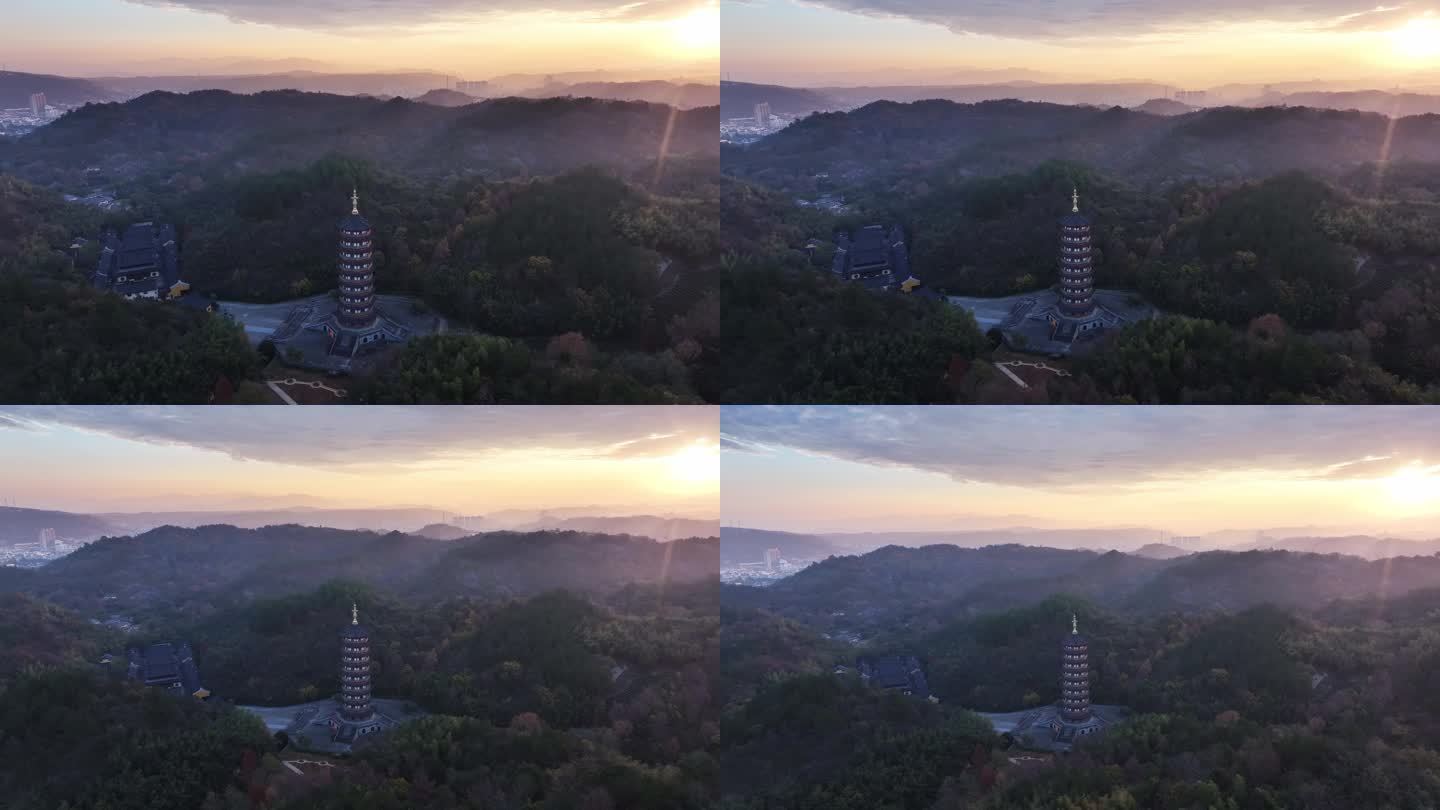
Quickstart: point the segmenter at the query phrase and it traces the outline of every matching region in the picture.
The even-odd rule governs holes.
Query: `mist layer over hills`
[[[1181,115],[1155,115],[1123,109],[1012,101],[961,104],[945,101],[918,101],[907,105],[883,100],[846,113],[829,113],[812,116],[747,148],[726,152],[726,173],[759,178],[778,171],[855,177],[903,157],[912,167],[923,161],[946,161],[946,170],[988,174],[1024,168],[1052,159],[1071,159],[1139,179],[1173,181],[1201,177],[1224,178],[1255,177],[1297,169],[1332,174],[1386,157],[1393,161],[1440,161],[1440,116],[1414,116],[1393,120],[1382,114],[1303,108],[1214,108]]]
[[[1373,560],[1405,556],[1427,556],[1440,553],[1440,538],[1427,538],[1402,531],[1392,535],[1344,534],[1311,527],[1275,527],[1262,530],[1223,530],[1194,535],[1182,535],[1144,527],[1093,529],[1041,529],[1020,527],[954,531],[909,531],[838,533],[797,533],[735,527],[721,528],[722,559],[727,565],[763,560],[766,548],[778,547],[786,558],[821,559],[829,556],[865,554],[887,546],[915,548],[943,545],[975,550],[990,546],[1014,546],[1098,552],[1116,551],[1161,558],[1216,551],[1287,551],[1348,555]]]
[[[41,529],[54,528],[59,539],[86,541],[109,535],[136,534],[164,526],[190,528],[223,524],[247,530],[289,524],[307,527],[380,532],[409,532],[442,540],[497,530],[532,531],[558,530],[642,536],[658,541],[719,536],[718,521],[672,516],[587,514],[583,508],[544,510],[502,510],[492,514],[460,517],[440,510],[421,508],[361,509],[306,508],[278,509],[164,511],[87,514],[0,506],[0,545],[33,542]],[[464,525],[445,525],[451,518]]]
[[[848,623],[931,622],[941,618],[1009,609],[1033,603],[1052,593],[1070,594],[1117,611],[1146,614],[1174,611],[1236,611],[1266,602],[1311,611],[1338,599],[1386,598],[1418,589],[1440,587],[1440,557],[1432,555],[1368,560],[1348,555],[1285,551],[1204,552],[1162,559],[1146,555],[1006,545],[967,549],[947,544],[917,548],[887,547],[859,556],[838,556],[821,561],[765,589],[728,588],[737,604],[764,608],[802,620],[823,623],[831,614],[849,615]]]
[[[345,95],[418,98],[431,93],[455,92],[457,77],[434,71],[400,71],[376,73],[349,73],[320,70],[243,70],[219,73],[130,75],[80,78],[0,70],[0,107],[27,107],[32,93],[45,93],[50,104],[76,106],[89,102],[124,100],[157,91],[180,93],[217,89],[242,94],[287,90]],[[637,78],[625,73],[596,71],[565,74],[512,74],[466,84],[466,94],[474,99],[513,96],[540,98],[567,96],[660,103],[683,108],[714,106],[719,103],[719,86],[686,79]]]
[[[667,155],[715,154],[716,110],[677,111],[665,105],[589,99],[500,99],[455,108],[407,101],[280,91],[244,95],[209,89],[184,95],[156,91],[123,104],[90,105],[28,135],[2,155],[12,171],[35,181],[50,182],[65,176],[65,172],[101,174],[113,180],[133,179],[148,172],[174,173],[180,167],[212,177],[300,166],[335,153],[366,159],[388,170],[434,176],[451,173],[508,175],[558,172],[585,165],[632,166],[657,160],[664,142]]]
[[[1008,99],[1069,105],[1138,107],[1152,101],[1199,106],[1305,106],[1343,110],[1360,110],[1399,116],[1440,112],[1440,82],[1421,82],[1408,90],[1382,90],[1378,84],[1367,86],[1364,82],[1327,83],[1232,84],[1180,95],[1181,88],[1159,82],[1129,81],[1070,83],[1051,81],[1014,81],[1010,82],[852,85],[819,84],[803,87],[723,81],[720,87],[722,114],[726,118],[750,116],[756,103],[769,102],[773,112],[801,116],[816,112],[851,109],[880,101],[908,102],[932,100],[972,103]]]
[[[412,599],[441,599],[453,596],[516,597],[557,588],[605,594],[628,583],[701,581],[714,578],[718,569],[718,541],[700,538],[663,543],[640,537],[572,532],[495,532],[446,542],[396,532],[380,533],[288,525],[251,529],[214,524],[197,528],[161,527],[134,537],[111,537],[93,543],[39,569],[8,572],[6,585],[79,610],[160,608],[184,610],[188,600],[198,600],[193,608],[204,611],[228,599],[271,597],[312,588],[336,579],[360,582]]]

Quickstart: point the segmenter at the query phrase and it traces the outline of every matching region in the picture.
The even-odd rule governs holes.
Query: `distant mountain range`
[[[750,116],[756,103],[769,102],[773,112],[795,115],[854,108],[880,101],[906,102],[944,100],[960,103],[1011,100],[1103,107],[1127,107],[1166,116],[1207,106],[1303,106],[1328,109],[1369,111],[1399,117],[1440,112],[1440,87],[1427,87],[1407,92],[1372,89],[1333,89],[1306,83],[1270,85],[1232,85],[1199,91],[1201,95],[1176,97],[1178,88],[1155,82],[1107,82],[1077,83],[1014,80],[999,82],[973,82],[950,84],[823,85],[802,87],[722,81],[719,92],[723,118]]]
[[[1341,535],[1320,534],[1306,527],[1222,531],[1187,537],[1169,535],[1149,527],[1125,527],[1094,529],[1044,529],[1013,527],[965,531],[860,532],[856,533],[796,533],[747,528],[724,527],[720,530],[722,560],[726,565],[762,561],[767,548],[779,548],[783,556],[818,560],[829,556],[866,554],[885,547],[921,548],[947,546],[969,549],[1004,546],[1095,552],[1119,551],[1153,559],[1168,559],[1203,552],[1286,551],[1325,554],[1341,554],[1372,560],[1406,556],[1440,555],[1440,539],[1413,539],[1359,534]]]
[[[32,543],[38,540],[40,532],[45,529],[55,529],[57,538],[67,540],[89,540],[118,531],[118,527],[101,516],[55,511],[8,507],[0,507],[0,545],[6,546],[18,543]]]
[[[455,77],[432,71],[408,71],[373,73],[347,73],[299,69],[190,74],[171,74],[82,78],[0,71],[0,107],[28,106],[31,93],[44,92],[50,102],[69,105],[130,99],[158,91],[181,93],[215,90],[244,94],[289,90],[340,95],[369,96],[384,99],[403,97],[444,106],[461,106],[451,102],[510,96],[544,98],[564,96],[659,103],[683,109],[717,106],[720,98],[718,84],[667,80],[621,81],[615,73],[597,72],[558,75],[516,74],[466,86],[483,86],[484,92],[463,93],[451,87]]]
[[[494,532],[446,542],[395,532],[383,533],[288,525],[249,530],[223,524],[195,528],[161,527],[136,536],[100,540],[39,569],[7,574],[6,585],[68,606],[93,611],[162,606],[182,609],[186,600],[196,599],[212,605],[215,599],[272,596],[307,590],[334,579],[353,580],[414,597],[435,598],[464,595],[490,597],[526,595],[557,588],[604,594],[631,583],[709,580],[718,575],[718,541],[703,539],[663,543],[646,538],[574,532]]]
[[[90,105],[30,134],[5,152],[12,172],[44,184],[83,175],[87,168],[116,180],[155,172],[172,173],[180,169],[212,177],[303,166],[333,153],[366,159],[392,171],[414,175],[447,175],[458,172],[513,176],[556,173],[590,164],[623,168],[652,164],[664,143],[670,157],[717,154],[718,117],[714,107],[680,111],[651,103],[582,99],[497,99],[459,107],[443,107],[396,98],[390,100],[284,91],[243,95],[222,91],[205,91],[182,95],[157,91],[121,104]]]
[[[285,525],[377,532],[408,532],[433,539],[450,540],[496,531],[571,531],[642,537],[664,542],[695,537],[717,537],[719,532],[718,521],[651,515],[614,516],[575,514],[568,510],[507,510],[488,516],[462,517],[463,526],[446,523],[450,513],[427,508],[358,509],[305,508],[242,510],[201,510],[154,512],[86,514],[0,507],[0,545],[34,542],[42,528],[54,528],[61,539],[87,541],[106,536],[136,535],[164,526],[187,528],[222,525],[246,529]]]
[[[1195,111],[1197,107],[1171,99],[1161,98],[1154,98],[1132,108],[1136,111],[1156,115],[1180,115]]]
[[[410,533],[417,536],[434,540],[448,541],[455,540],[472,535],[473,533],[457,526],[443,523],[432,523]]]
[[[849,553],[839,544],[820,536],[758,529],[722,527],[719,534],[721,541],[721,561],[723,565],[730,566],[763,561],[767,550],[771,548],[779,548],[782,557],[794,559],[823,559],[832,555]]]
[[[842,103],[820,91],[800,88],[725,81],[720,84],[720,103],[722,119],[752,117],[756,104],[769,103],[772,113],[794,116],[808,115],[813,112],[841,109]]]
[[[45,93],[48,104],[79,105],[91,102],[104,102],[116,100],[122,96],[114,90],[92,80],[72,78],[52,75],[0,71],[0,108],[29,108],[32,93]]]
[[[1440,161],[1440,116],[1413,116],[1394,120],[1376,113],[1294,107],[1212,108],[1179,115],[1156,115],[1118,107],[1106,108],[1017,101],[990,101],[970,105],[938,100],[905,104],[883,100],[846,112],[819,113],[749,146],[728,150],[722,165],[733,176],[761,178],[771,187],[783,188],[825,171],[833,177],[870,178],[895,166],[913,173],[929,168],[963,176],[1025,171],[1048,160],[1073,160],[1138,181],[1170,182],[1195,176],[1222,179],[1255,178],[1297,169],[1331,176],[1373,162],[1384,153],[1393,161]]]
[[[681,109],[690,109],[717,106],[720,102],[720,91],[717,84],[679,83],[664,81],[644,81],[640,82],[596,82],[548,83],[516,93],[524,97],[541,98],[566,96],[649,102],[663,104]]]
[[[1246,106],[1271,106],[1278,105],[1311,107],[1372,112],[1394,117],[1440,114],[1440,94],[1398,93],[1378,91],[1352,91],[1348,92],[1306,92],[1283,94],[1266,94],[1248,102]]]
[[[222,90],[235,93],[246,94],[283,90],[348,95],[367,95],[387,98],[397,96],[407,97],[419,95],[433,89],[446,87],[451,78],[438,72],[378,73],[321,73],[306,71],[292,71],[249,75],[216,75],[122,76],[100,77],[93,79],[96,84],[111,90],[122,98],[130,98],[157,91],[180,93],[210,90]]]
[[[861,556],[836,557],[818,563],[767,588],[726,588],[727,599],[738,606],[762,608],[809,622],[821,622],[837,612],[881,625],[905,616],[914,621],[941,620],[1028,605],[1057,593],[1082,597],[1111,609],[1147,613],[1237,610],[1265,602],[1311,611],[1339,599],[1363,599],[1399,595],[1413,590],[1440,587],[1440,556],[1412,556],[1371,561],[1352,556],[1288,551],[1209,552],[1159,557],[1152,546],[1146,555],[1002,545],[975,549],[938,545],[920,548],[885,547]]]
[[[457,91],[446,89],[433,89],[415,98],[416,102],[445,107],[459,107],[474,103],[478,100],[472,96]]]

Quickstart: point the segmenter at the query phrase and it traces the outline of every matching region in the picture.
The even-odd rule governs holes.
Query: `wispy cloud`
[[[1416,462],[1440,463],[1440,408],[1252,407],[920,407],[820,408],[724,407],[720,418],[725,452],[785,449],[875,466],[907,468],[939,473],[957,480],[1043,489],[1140,485],[1198,474],[1264,470],[1299,478],[1374,478]]]
[[[1391,28],[1434,7],[1431,3],[1406,1],[1378,8],[1361,0],[1217,0],[1199,3],[1180,0],[967,0],[812,0],[817,5],[866,15],[907,18],[942,25],[956,32],[1039,40],[1068,40],[1078,38],[1115,38],[1199,27],[1267,22],[1321,29],[1368,30]]]
[[[400,33],[413,26],[464,20],[479,20],[491,15],[552,12],[595,19],[662,19],[681,15],[685,10],[703,5],[695,0],[639,0],[635,2],[618,2],[614,0],[470,0],[273,0],[135,0],[146,5],[179,8],[222,15],[235,21],[301,28],[328,29],[366,29],[378,26],[395,26]]]
[[[48,426],[72,428],[151,444],[187,446],[226,453],[234,458],[308,466],[359,466],[373,464],[433,464],[449,459],[528,449],[559,452],[576,457],[660,457],[696,441],[715,441],[719,409],[708,407],[515,406],[472,408],[429,407],[231,408],[199,407],[0,407],[0,425],[44,429]]]

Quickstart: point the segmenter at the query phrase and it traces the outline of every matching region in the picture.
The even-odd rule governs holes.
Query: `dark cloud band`
[[[57,425],[150,443],[179,445],[223,452],[235,458],[309,466],[425,463],[452,457],[519,449],[544,449],[570,452],[577,456],[624,458],[665,456],[695,442],[714,443],[718,427],[717,407],[609,406],[386,407],[271,408],[34,406],[0,408],[0,425],[35,428]]]
[[[899,407],[825,408],[724,407],[721,415],[722,445],[727,452],[783,448],[871,465],[909,468],[943,474],[958,480],[1041,488],[1129,485],[1196,474],[1257,468],[1305,478],[1364,478],[1387,474],[1412,461],[1440,464],[1440,409],[1428,407],[1048,407]]]
[[[1113,38],[1199,26],[1267,21],[1351,30],[1375,30],[1394,26],[1434,6],[1408,0],[1380,8],[1360,0],[1213,0],[1201,3],[1171,0],[960,0],[813,0],[816,4],[847,12],[912,19],[942,25],[959,33],[973,33],[1024,39],[1057,40],[1080,38]]]
[[[219,14],[236,21],[303,28],[348,29],[394,26],[400,34],[409,26],[429,23],[478,19],[490,14],[533,12],[554,12],[598,19],[644,19],[676,16],[684,10],[702,4],[696,0],[640,0],[633,2],[618,0],[542,0],[538,2],[523,0],[301,0],[133,0],[147,5],[188,9],[201,12]]]

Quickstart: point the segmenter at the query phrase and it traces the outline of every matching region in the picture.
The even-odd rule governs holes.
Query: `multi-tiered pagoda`
[[[342,632],[341,691],[341,716],[349,722],[360,722],[370,719],[374,713],[371,698],[369,630],[358,622],[358,607],[352,603],[352,623]]]
[[[1061,243],[1059,277],[1059,309],[1066,317],[1080,318],[1088,316],[1095,310],[1091,225],[1089,218],[1079,212],[1077,188],[1072,193],[1072,211],[1060,219]]]
[[[1062,695],[1059,708],[1061,719],[1068,723],[1084,723],[1091,718],[1088,655],[1088,640],[1078,632],[1078,620],[1072,613],[1072,631],[1062,644]]]
[[[376,320],[372,231],[370,223],[358,210],[358,190],[352,190],[352,211],[340,224],[339,258],[338,262],[339,284],[338,318],[342,326],[351,329],[365,329],[371,327]]]

